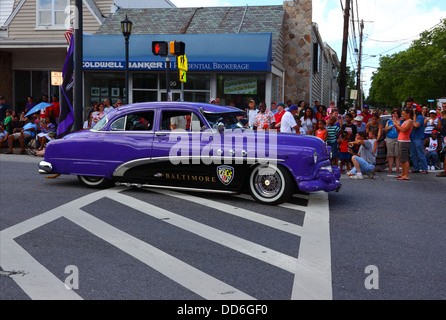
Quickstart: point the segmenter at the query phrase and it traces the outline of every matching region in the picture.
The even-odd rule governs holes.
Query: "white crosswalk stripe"
[[[205,273],[135,237],[97,218],[81,209],[87,205],[104,198],[109,198],[137,211],[240,253],[282,269],[294,275],[294,283],[290,299],[332,299],[328,198],[327,193],[319,193],[301,196],[308,201],[308,206],[287,203],[280,205],[288,209],[306,212],[303,226],[287,222],[230,204],[193,195],[168,190],[152,189],[153,192],[210,208],[296,236],[301,237],[298,259],[264,246],[220,230],[122,193],[123,188],[115,188],[93,193],[6,229],[0,232],[0,265],[3,270],[24,270],[23,275],[13,278],[31,299],[83,299],[72,290],[65,288],[64,283],[26,252],[14,239],[61,217],[65,217],[82,228],[140,261],[198,295],[208,300],[221,299],[248,300],[254,297]]]

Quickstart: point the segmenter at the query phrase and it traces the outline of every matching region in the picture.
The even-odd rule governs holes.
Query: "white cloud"
[[[331,45],[333,42],[337,42],[342,41],[343,31],[343,19],[342,10],[340,6],[338,1],[335,6],[327,7],[328,3],[327,0],[313,0],[313,22],[317,23],[319,27],[319,31],[323,40],[324,41]]]
[[[363,62],[362,77],[364,89],[368,92],[370,85],[370,79],[372,75],[379,63],[379,56],[390,54],[407,49],[413,40],[417,39],[422,32],[431,28],[446,17],[446,5],[443,0],[362,0],[357,2],[359,6],[359,12],[356,12],[356,1],[355,5],[355,19],[364,19]],[[322,39],[326,42],[337,52],[340,60],[342,53],[343,23],[343,15],[340,3],[345,1],[313,0],[313,21],[318,24]],[[349,51],[348,64],[357,63],[357,57],[350,57],[351,52]],[[356,39],[359,44],[359,32],[358,23],[356,20]],[[350,42],[353,36],[350,28]],[[370,38],[378,41],[367,40]]]

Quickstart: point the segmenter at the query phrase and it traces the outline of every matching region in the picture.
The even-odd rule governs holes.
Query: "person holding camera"
[[[404,121],[401,125],[399,122],[399,118],[394,114],[392,119],[395,127],[398,133],[398,139],[399,157],[402,169],[402,173],[394,177],[399,180],[409,180],[409,173],[410,163],[409,163],[412,147],[413,142],[412,137],[412,132],[416,125],[412,119],[415,116],[411,107],[407,107],[406,109],[402,111],[402,116]],[[423,151],[423,158],[426,165],[426,171],[427,169],[427,165],[426,158]],[[413,162],[416,163],[418,159],[412,158]]]
[[[354,166],[351,171],[347,172],[351,179],[359,180],[363,180],[363,174],[367,174],[369,178],[373,178],[375,166],[377,149],[377,142],[376,137],[378,133],[375,129],[369,130],[369,139],[367,139],[367,135],[365,131],[361,131],[357,133],[355,141],[348,143],[349,147],[348,151],[353,155],[351,159]],[[359,150],[358,153],[355,153],[354,146],[359,146]]]

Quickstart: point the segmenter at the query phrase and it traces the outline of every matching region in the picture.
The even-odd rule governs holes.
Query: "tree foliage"
[[[346,66],[346,87],[350,89],[350,90],[354,89],[355,91],[356,87],[356,72],[348,66]],[[353,106],[353,101],[354,100],[350,99],[350,94],[346,94],[348,95],[345,98],[345,106],[347,109]],[[338,78],[338,85],[340,81],[340,71],[339,69],[337,80]]]
[[[436,99],[442,97],[446,97],[446,19],[443,19],[435,28],[423,32],[418,40],[414,41],[408,49],[392,55],[381,57],[379,67],[372,77],[371,89],[367,100],[369,104],[380,106],[398,106],[409,97],[413,97],[418,103],[427,104],[428,99]]]

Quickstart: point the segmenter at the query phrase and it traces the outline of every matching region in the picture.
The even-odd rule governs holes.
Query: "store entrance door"
[[[172,101],[179,101],[181,98],[181,91],[179,90],[171,90]],[[166,93],[164,89],[164,92],[161,92],[161,101],[167,101],[166,97]]]

